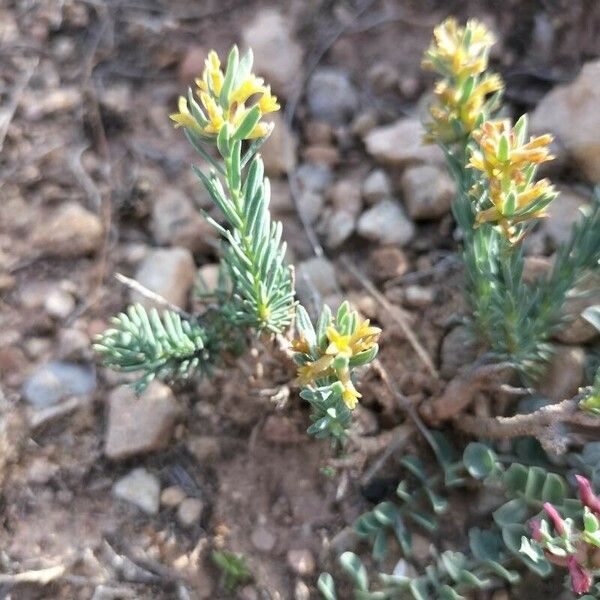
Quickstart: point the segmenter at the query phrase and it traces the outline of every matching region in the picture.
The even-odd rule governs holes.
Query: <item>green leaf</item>
[[[425,513],[421,511],[409,510],[405,512],[409,518],[427,531],[432,532],[436,530],[438,526],[436,519],[432,516]]]
[[[229,52],[227,64],[222,88],[219,97],[220,104],[228,108],[229,106],[229,99],[237,74],[239,62],[239,52],[237,47],[235,44]]]
[[[513,463],[503,475],[502,480],[508,491],[514,495],[520,492],[524,493],[526,487],[528,474],[528,468],[518,463]]]
[[[240,141],[246,139],[251,133],[259,122],[261,117],[261,112],[258,105],[254,105],[248,112],[234,133],[233,138]]]
[[[595,327],[600,332],[600,305],[594,305],[586,308],[582,313],[582,317]]]
[[[311,349],[312,350],[317,344],[316,333],[310,318],[305,308],[299,303],[296,309],[296,324],[300,334],[306,341]]]
[[[409,588],[415,600],[431,600],[431,597],[429,589],[429,585],[426,579],[422,578],[412,579]]]
[[[508,138],[504,133],[500,138],[498,149],[498,160],[502,162],[506,162],[509,158],[509,151],[510,147]]]
[[[526,498],[530,500],[543,501],[543,490],[547,475],[547,471],[540,467],[535,466],[529,468],[527,478],[524,494]]]
[[[502,537],[507,548],[514,556],[518,558],[532,571],[541,577],[547,577],[552,571],[552,566],[545,558],[541,559],[537,562],[521,552],[522,542],[523,537],[527,538],[527,532],[524,526],[516,524],[502,527]]]
[[[337,600],[337,598],[334,580],[330,574],[326,572],[320,574],[317,582],[317,586],[321,594],[325,600]]]
[[[398,515],[398,508],[393,502],[388,501],[378,504],[373,510],[373,515],[382,525],[387,526],[393,526],[394,523]]]
[[[463,461],[466,468],[470,475],[477,479],[483,479],[491,474],[496,467],[496,457],[494,453],[489,447],[484,444],[475,442],[471,442],[466,448],[463,455]]]
[[[228,158],[230,154],[230,125],[226,122],[219,131],[217,138],[217,147],[220,153],[223,158]]]
[[[380,529],[376,535],[373,543],[372,556],[374,560],[378,562],[382,561],[385,557],[387,553],[388,545],[388,537],[387,533],[384,529]]]
[[[498,562],[501,558],[503,543],[500,535],[492,531],[479,529],[474,527],[469,530],[469,545],[472,553],[476,560]]]
[[[340,556],[339,560],[342,567],[352,578],[357,588],[363,591],[368,591],[368,575],[365,567],[358,556],[351,552],[345,552]]]
[[[526,520],[528,513],[528,508],[526,503],[521,499],[517,498],[509,501],[493,512],[493,518],[497,525],[502,528],[507,525],[514,524],[521,524]]]
[[[555,473],[548,473],[545,480],[541,494],[543,502],[549,502],[560,506],[567,495],[568,489],[566,481],[559,475]]]

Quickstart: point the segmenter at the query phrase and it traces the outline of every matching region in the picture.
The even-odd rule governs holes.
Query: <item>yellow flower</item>
[[[498,223],[511,242],[516,242],[521,237],[516,225],[525,221],[545,216],[546,207],[557,195],[553,187],[547,179],[534,181],[535,170],[538,165],[553,158],[548,147],[552,140],[552,136],[547,134],[526,140],[527,132],[527,121],[524,117],[513,127],[509,120],[486,121],[477,132],[472,133],[480,148],[472,149],[468,166],[482,172],[487,180],[490,200],[493,206],[480,212],[476,217],[476,225],[486,222]]]
[[[341,333],[333,324],[326,329],[328,344],[324,352],[319,349],[318,356],[312,357],[314,360],[305,363],[298,368],[298,377],[295,383],[302,387],[310,384],[314,384],[317,380],[335,376],[343,385],[342,397],[349,409],[354,409],[360,394],[355,388],[351,378],[351,369],[348,365],[348,360],[360,353],[375,347],[382,329],[370,325],[369,320],[365,320],[356,326],[353,332],[348,334]],[[301,338],[292,342],[292,347],[294,351],[310,355],[310,349],[305,339]],[[339,358],[348,359],[340,361],[335,360]]]
[[[272,124],[260,121],[260,117],[265,114],[277,111],[280,107],[275,96],[271,94],[270,86],[264,84],[264,80],[251,73],[252,55],[248,54],[239,62],[236,47],[230,53],[225,74],[221,68],[221,61],[214,50],[210,51],[201,77],[196,80],[196,96],[199,100],[199,104],[193,104],[193,110],[189,111],[188,102],[183,96],[179,101],[179,112],[169,116],[178,127],[184,126],[205,138],[215,139],[225,124],[229,124],[234,135],[252,108],[256,105],[259,110],[259,122],[254,125],[250,131],[244,129],[243,138],[247,140],[268,136],[272,129]],[[190,91],[190,102],[192,97]]]
[[[443,78],[436,83],[434,90],[435,101],[430,108],[432,120],[426,124],[426,133],[423,140],[429,143],[438,142],[447,144],[466,140],[470,134],[479,124],[489,110],[488,96],[503,89],[503,83],[499,75],[486,73],[489,51],[495,41],[494,37],[484,25],[474,20],[468,21],[465,27],[459,27],[455,19],[450,18],[434,29],[434,40],[426,53],[422,64],[424,68],[436,71]]]

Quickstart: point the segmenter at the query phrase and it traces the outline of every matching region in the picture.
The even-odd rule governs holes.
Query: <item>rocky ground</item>
[[[312,307],[320,297],[334,306],[347,296],[360,311],[383,326],[381,358],[405,394],[416,404],[440,387],[416,353],[399,322],[407,322],[445,380],[473,358],[475,350],[464,338],[461,270],[450,207],[454,191],[439,149],[421,146],[421,121],[431,80],[418,70],[434,25],[449,13],[481,17],[500,37],[492,60],[507,82],[508,113],[532,110],[532,129],[556,133],[556,160],[546,170],[564,193],[526,245],[530,273],[544,273],[600,177],[600,61],[600,11],[594,1],[534,2],[342,1],[251,1],[4,0],[0,5],[0,450],[0,598],[29,599],[317,598],[314,581],[331,556],[351,542],[338,534],[371,504],[358,484],[365,461],[338,462],[333,478],[322,469],[332,456],[328,446],[306,439],[307,411],[287,384],[291,376],[261,348],[218,371],[212,380],[169,388],[156,382],[136,400],[125,377],[97,367],[90,341],[134,295],[111,277],[115,271],[130,276],[182,307],[191,307],[196,271],[213,286],[219,242],[196,208],[211,210],[210,202],[188,167],[197,159],[168,119],[178,95],[201,69],[208,48],[224,52],[233,41],[254,47],[257,71],[267,78],[286,106],[262,155],[273,187],[272,212],[283,222],[302,302]],[[595,343],[593,330],[579,319],[560,337],[557,364],[542,389],[556,399],[570,397],[585,380],[585,350]],[[404,419],[375,373],[366,373],[363,382],[364,401],[357,414],[359,435],[375,440]],[[254,580],[233,594],[225,592],[210,554],[215,547],[245,554]],[[378,287],[378,296],[356,279],[341,257],[347,256]],[[421,538],[421,559],[428,559],[430,540]],[[505,591],[496,591],[493,600],[510,598]],[[582,310],[574,300],[568,310]]]

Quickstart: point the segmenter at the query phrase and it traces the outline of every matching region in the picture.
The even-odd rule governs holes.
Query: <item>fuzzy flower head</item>
[[[441,76],[434,89],[435,100],[430,108],[431,119],[426,125],[425,141],[429,143],[435,142],[448,144],[466,140],[470,134],[495,107],[495,101],[488,96],[503,89],[503,82],[498,75],[487,72],[489,51],[495,40],[490,31],[480,22],[473,20],[468,21],[464,27],[459,27],[455,18],[449,18],[434,29],[434,38],[422,62],[423,68],[435,71]]]
[[[535,181],[535,174],[538,165],[554,158],[550,154],[548,147],[553,138],[548,134],[527,139],[527,118],[523,115],[513,128],[509,120],[487,121],[472,135],[479,147],[471,148],[470,167],[482,172],[489,189],[489,199],[493,206],[480,212],[476,218],[476,226],[486,222],[497,223],[511,242],[516,243],[522,236],[523,230],[518,228],[518,224],[535,219],[544,217],[546,208],[558,195],[547,179]]]
[[[220,59],[214,50],[210,52],[205,62],[205,68],[200,78],[196,79],[196,98],[190,89],[187,97],[181,96],[178,102],[178,112],[170,115],[170,119],[175,122],[175,127],[183,127],[195,134],[205,141],[214,140],[226,125],[233,137],[240,140],[254,139],[267,136],[272,131],[272,124],[261,121],[263,115],[277,111],[280,107],[275,96],[271,94],[270,86],[264,84],[264,80],[251,73],[253,58],[250,49],[240,60],[237,47],[235,46],[230,51],[225,72],[221,68]]]
[[[324,334],[320,340],[315,340],[312,344],[302,335],[292,342],[292,348],[301,358],[296,383],[301,387],[334,380],[340,381],[343,387],[342,397],[349,409],[354,409],[361,394],[356,390],[351,376],[352,368],[370,362],[376,355],[378,349],[377,342],[382,329],[370,325],[369,320],[359,321],[357,312],[350,312],[346,302],[340,309],[335,324],[331,319],[323,329]]]

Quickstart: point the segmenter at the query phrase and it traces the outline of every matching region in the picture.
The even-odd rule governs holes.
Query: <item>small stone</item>
[[[600,333],[589,321],[581,316],[584,311],[591,306],[600,305],[600,276],[593,273],[591,273],[580,282],[566,302],[562,309],[562,314],[566,319],[566,323],[562,328],[558,330],[554,337],[561,342],[568,344],[580,344],[590,342],[596,338]]]
[[[108,401],[109,407],[107,429],[104,452],[107,457],[114,460],[118,460],[164,448],[170,441],[175,423],[180,413],[180,408],[169,387],[157,381],[153,381],[143,393],[138,397],[130,386],[124,385],[117,388],[110,393]]]
[[[40,90],[23,94],[23,99],[21,103],[24,118],[28,121],[38,121],[45,117],[60,113],[73,112],[82,102],[82,90],[76,86],[71,87],[62,85],[52,89],[48,89]]]
[[[251,22],[244,28],[242,35],[244,46],[252,48],[254,56],[254,68],[256,72],[264,77],[277,94],[287,97],[294,91],[301,77],[303,53],[302,47],[296,40],[290,27],[291,20],[286,18],[280,11],[268,8],[257,11]]]
[[[370,271],[377,282],[381,282],[400,277],[405,274],[408,268],[408,260],[404,252],[399,248],[395,246],[379,247],[370,253]]]
[[[126,84],[115,84],[107,87],[102,90],[99,100],[101,108],[109,114],[114,121],[115,117],[123,119],[129,112],[129,108],[132,103],[132,89],[130,85]]]
[[[565,399],[571,398],[577,394],[579,388],[582,384],[584,375],[585,355],[583,348],[576,346],[567,346],[557,345],[553,354],[545,376],[538,386],[541,393],[545,395],[549,398],[557,402]]]
[[[398,70],[394,65],[388,62],[379,62],[369,69],[367,76],[370,82],[378,93],[388,92],[394,89],[398,84],[399,79]]]
[[[569,84],[555,87],[540,101],[531,116],[531,130],[537,133],[551,133],[557,136],[565,146],[569,154],[580,170],[590,182],[600,183],[600,142],[597,133],[600,128],[600,116],[597,108],[600,102],[600,59],[585,64],[576,79]]]
[[[60,358],[72,360],[88,356],[90,353],[90,338],[86,332],[74,327],[61,329],[58,333],[58,353]]]
[[[383,199],[390,197],[392,193],[392,188],[388,175],[381,169],[373,170],[364,181],[362,191],[362,195],[366,203],[370,205],[374,204]]]
[[[285,416],[275,415],[269,415],[266,420],[262,432],[263,438],[269,442],[286,445],[299,443],[303,441],[303,436],[299,435],[297,428],[291,420]]]
[[[96,375],[94,369],[90,366],[54,361],[46,364],[37,369],[25,382],[23,386],[23,394],[27,402],[35,408],[46,408],[72,396],[80,396],[91,394],[96,386]]]
[[[341,70],[324,67],[316,70],[309,80],[306,94],[309,113],[314,118],[335,125],[344,124],[350,122],[358,108],[358,95],[347,73]]]
[[[297,270],[296,279],[296,285],[298,298],[303,305],[308,306],[312,306],[315,300],[338,292],[338,287],[335,269],[332,263],[323,257],[315,257],[300,263]]]
[[[585,198],[570,190],[562,189],[560,195],[547,208],[547,218],[542,220],[542,230],[548,238],[553,249],[557,249],[559,245],[566,242],[570,237],[572,228],[575,223],[582,220],[584,216],[580,209],[589,205]]]
[[[305,138],[309,145],[328,145],[333,142],[334,134],[333,128],[330,124],[320,121],[310,120],[304,126]]]
[[[168,508],[174,508],[180,505],[186,498],[186,494],[183,489],[178,486],[169,486],[162,491],[160,497],[160,504]]]
[[[204,292],[209,293],[213,292],[217,289],[219,282],[219,276],[221,271],[221,267],[217,262],[212,264],[206,264],[201,266],[198,270],[197,275],[198,285]]]
[[[149,515],[157,515],[159,510],[160,490],[160,484],[157,478],[144,468],[136,468],[115,483],[112,489],[113,496],[136,506]]]
[[[205,61],[208,55],[207,49],[201,46],[193,45],[187,49],[178,67],[178,75],[181,82],[188,85],[203,72]]]
[[[362,202],[360,186],[354,181],[347,179],[336,182],[329,190],[328,195],[331,202],[336,209],[340,211],[344,211],[354,216],[358,216],[361,212]]]
[[[58,465],[50,461],[44,456],[34,457],[27,469],[27,479],[29,483],[42,485],[47,483],[57,474],[60,469]]]
[[[327,222],[327,229],[326,244],[328,248],[334,249],[340,246],[351,236],[354,231],[356,223],[356,217],[345,210],[338,210],[331,215]]]
[[[364,139],[368,153],[381,163],[394,167],[403,167],[411,164],[428,163],[444,165],[444,154],[436,145],[423,145],[422,138],[424,132],[422,124],[418,119],[404,118],[386,126],[375,128],[366,135]]]
[[[303,216],[308,222],[313,223],[321,216],[325,203],[324,197],[321,193],[308,189],[302,191],[298,200],[298,206]]]
[[[200,521],[204,508],[204,503],[200,500],[196,498],[187,498],[182,501],[177,510],[177,520],[182,527],[189,528],[196,524]]]
[[[103,228],[101,221],[98,216],[84,208],[76,202],[69,202],[63,205],[46,219],[43,227],[37,228],[32,241],[33,245],[45,256],[55,256],[63,258],[72,258],[90,254],[98,250],[102,244]]]
[[[413,223],[408,218],[399,204],[393,200],[389,199],[385,199],[380,201],[372,207],[363,213],[359,219],[357,229],[359,234],[365,238],[384,244],[397,244],[401,246],[407,245],[412,239],[415,232]]]
[[[268,139],[261,147],[260,151],[264,164],[266,174],[271,177],[277,177],[282,175],[286,175],[295,169],[297,159],[296,155],[297,141],[294,135],[285,121],[280,112],[269,115],[269,121],[274,124],[274,128]]]
[[[194,436],[188,439],[185,446],[198,462],[202,464],[213,459],[219,455],[220,451],[220,446],[219,439],[215,436],[202,435],[200,436]]]
[[[44,308],[49,315],[58,319],[65,319],[71,314],[75,307],[75,299],[71,294],[58,288],[53,288],[45,298],[44,303]]]
[[[353,119],[351,126],[351,130],[352,134],[361,138],[365,136],[376,127],[378,122],[376,114],[369,112],[362,112]]]
[[[438,218],[448,213],[456,192],[454,183],[447,173],[435,167],[428,165],[420,165],[407,168],[402,177],[401,184],[405,206],[410,217],[417,220]]]
[[[261,552],[269,552],[273,550],[276,542],[276,537],[271,531],[264,526],[261,525],[254,529],[251,535],[251,540],[254,547]]]
[[[153,205],[150,227],[156,242],[162,245],[178,246],[189,249],[193,252],[205,253],[213,251],[218,244],[218,235],[215,229],[203,219],[189,198],[176,188],[165,188],[157,197]]]
[[[298,580],[295,585],[294,592],[294,600],[310,600],[310,590],[308,586],[302,581]]]
[[[477,346],[476,341],[470,329],[463,325],[459,325],[450,331],[443,340],[441,350],[441,366],[440,371],[443,377],[450,379],[455,376],[462,367],[473,363],[477,355]]]
[[[157,249],[150,252],[140,265],[136,273],[135,278],[139,283],[174,304],[183,308],[187,305],[188,293],[195,279],[196,271],[193,259],[189,250],[182,248],[171,248],[167,249]],[[152,301],[142,296],[136,292],[132,292],[131,296],[132,302],[139,302],[148,308],[155,305]],[[160,305],[156,305],[160,310],[165,308]]]
[[[337,165],[340,161],[340,153],[336,147],[329,145],[311,145],[303,149],[302,155],[304,160],[310,163],[317,164],[323,164],[332,167]]]
[[[297,550],[289,550],[287,554],[287,563],[290,568],[295,574],[303,576],[313,574],[315,570],[315,561],[311,552],[306,549],[301,549]]]
[[[411,307],[419,308],[423,308],[431,305],[434,299],[434,291],[430,288],[417,285],[410,285],[405,288],[404,293],[405,303]]]
[[[316,192],[322,192],[330,185],[332,178],[332,173],[330,168],[326,165],[321,164],[319,165],[308,163],[304,163],[299,166],[295,173],[298,183],[302,190],[310,190]]]

